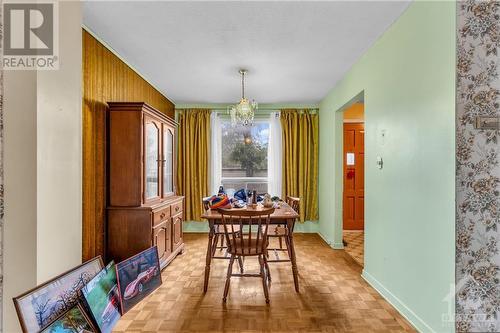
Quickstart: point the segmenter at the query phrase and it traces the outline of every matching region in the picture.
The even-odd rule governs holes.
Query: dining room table
[[[296,292],[299,292],[298,271],[296,260],[296,254],[294,246],[293,233],[296,220],[299,216],[297,212],[285,202],[280,202],[275,205],[275,210],[270,216],[270,225],[280,225],[286,228],[286,232],[285,237],[288,238],[289,254],[294,283]],[[208,221],[209,226],[208,243],[206,257],[206,262],[204,280],[204,292],[207,292],[211,266],[213,246],[214,246],[213,241],[216,226],[223,225],[222,216],[217,210],[208,209],[200,216]],[[265,208],[259,203],[256,208],[247,207],[241,208],[233,208],[231,209],[250,210],[262,210]],[[243,225],[245,222],[243,219]]]

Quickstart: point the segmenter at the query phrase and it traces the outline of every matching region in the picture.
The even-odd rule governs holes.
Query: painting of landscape
[[[126,312],[161,285],[161,278],[157,248],[158,247],[154,246],[126,260],[121,262],[116,266],[118,281],[122,304],[122,314]]]
[[[102,270],[103,266],[101,257],[97,257],[89,261],[54,279],[14,299],[15,306],[24,332],[35,333],[46,327],[63,313],[77,304],[81,290],[98,272]]]
[[[94,332],[90,323],[84,312],[80,306],[75,306],[67,311],[53,322],[47,327],[40,332],[42,333],[77,333]]]
[[[82,290],[84,298],[97,325],[102,333],[107,333],[111,332],[116,323],[120,318],[120,296],[118,291],[115,265],[113,261],[112,261],[87,284]]]

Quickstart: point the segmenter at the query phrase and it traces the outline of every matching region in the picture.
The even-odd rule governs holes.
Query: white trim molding
[[[397,297],[393,294],[381,283],[377,279],[371,275],[364,269],[363,270],[361,276],[368,284],[372,287],[389,303],[407,320],[409,321],[412,326],[420,332],[424,332],[435,333],[433,329],[419,317],[407,306]]]

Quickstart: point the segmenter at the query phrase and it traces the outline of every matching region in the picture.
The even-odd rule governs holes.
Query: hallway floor
[[[364,267],[364,231],[343,231],[344,248],[347,254],[348,254],[362,267]]]
[[[270,288],[271,305],[266,305],[262,289],[261,280],[257,278],[232,278],[227,304],[222,304],[222,296],[228,260],[213,260],[208,292],[205,295],[202,291],[207,239],[207,234],[185,234],[186,251],[172,262],[162,273],[163,283],[161,287],[130,311],[120,320],[115,328],[115,332],[297,332],[337,332],[368,333],[415,332],[406,320],[371,287],[360,277],[360,267],[347,258],[345,252],[333,250],[315,234],[297,234],[295,238],[298,263],[301,293],[295,293],[293,285],[290,263],[271,263],[272,284]],[[245,262],[246,272],[254,271],[257,266],[256,259],[248,258]]]

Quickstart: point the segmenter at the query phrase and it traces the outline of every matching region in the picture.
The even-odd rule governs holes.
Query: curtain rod
[[[302,110],[319,111],[319,108],[259,108],[254,112],[258,113],[260,111],[273,111],[292,110],[297,110],[301,111]],[[208,109],[218,112],[228,112],[228,109],[214,108],[205,108]]]
[[[298,110],[319,110],[319,107],[291,107],[269,106],[258,106],[256,112],[263,111],[280,111],[285,109]],[[175,108],[180,110],[183,109],[207,109],[215,111],[227,111],[230,106],[212,106],[214,107],[201,105],[199,106],[189,106],[185,107],[181,105],[181,106]]]
[[[272,112],[280,112],[283,110],[295,110],[299,111],[308,110],[312,112],[313,114],[317,114],[319,112],[319,108],[282,108],[284,109],[276,108],[260,108],[254,112],[257,117],[260,113],[260,115],[264,115],[268,114]],[[222,115],[226,115],[229,116],[229,110],[227,109],[204,107],[206,108],[181,108],[175,109],[176,113],[180,110],[199,109],[207,109],[213,111]]]

